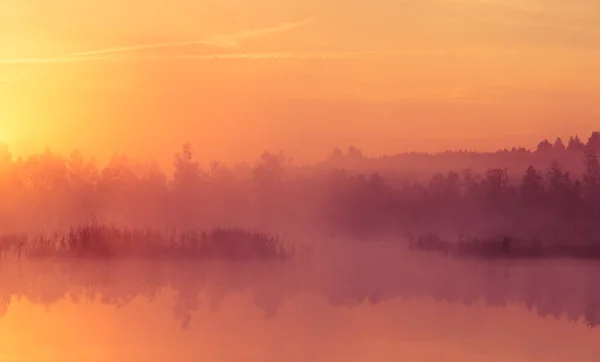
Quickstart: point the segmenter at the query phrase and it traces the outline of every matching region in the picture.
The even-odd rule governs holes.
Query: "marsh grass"
[[[264,261],[289,259],[293,254],[293,248],[284,246],[277,236],[265,233],[235,228],[218,228],[200,231],[178,231],[174,229],[163,230],[119,228],[114,226],[96,223],[90,223],[72,227],[64,232],[29,234],[14,234],[0,235],[0,244],[1,256],[6,257],[48,258],[53,257],[76,258],[128,258],[169,259],[196,259],[211,258],[233,260],[259,260]]]
[[[600,242],[568,242],[557,240],[549,242],[541,242],[540,238],[534,237],[527,239],[502,235],[498,236],[465,238],[461,236],[457,241],[450,241],[440,238],[436,233],[428,233],[409,240],[409,248],[413,250],[437,252],[450,256],[480,258],[498,258],[513,259],[536,258],[565,258],[588,259],[600,259]]]

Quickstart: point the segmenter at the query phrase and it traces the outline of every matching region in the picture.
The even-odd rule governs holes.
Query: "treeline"
[[[535,152],[515,151],[515,154],[547,155],[548,163],[542,167],[530,165],[518,170],[492,166],[482,173],[469,169],[436,173],[427,180],[392,175],[386,172],[362,173],[350,167],[344,168],[334,163],[326,168],[322,165],[296,166],[282,153],[265,152],[254,165],[230,169],[216,162],[205,169],[196,161],[190,145],[184,145],[174,158],[174,173],[170,178],[155,164],[138,164],[123,156],[114,158],[103,168],[75,151],[67,158],[49,151],[23,159],[13,159],[7,149],[0,152],[0,233],[67,230],[70,226],[88,222],[92,216],[117,227],[154,228],[176,228],[181,231],[207,229],[217,227],[292,233],[364,238],[379,237],[405,237],[435,232],[441,239],[455,239],[461,237],[487,237],[501,235],[528,239],[536,238],[545,243],[594,243],[600,241],[600,169],[597,153],[600,148],[600,133],[594,133],[585,144],[573,138],[564,149],[559,141],[550,147],[543,141]],[[557,161],[562,154],[573,158],[573,163],[563,165]],[[576,175],[568,170],[578,168]],[[354,158],[361,153],[354,149]]]
[[[476,152],[466,149],[434,153],[414,152],[408,152],[376,157],[369,157],[356,147],[351,147],[345,152],[336,147],[327,160],[320,165],[321,169],[336,168],[343,168],[357,172],[368,173],[378,172],[387,177],[401,177],[422,181],[433,176],[436,172],[445,172],[456,170],[470,169],[478,173],[482,173],[491,168],[507,168],[511,170],[523,170],[532,165],[537,168],[543,168],[553,161],[562,165],[572,174],[579,176],[584,171],[583,166],[579,161],[585,153],[590,152],[600,153],[600,132],[593,132],[584,143],[578,136],[572,136],[565,142],[560,137],[553,141],[543,140],[533,150],[522,147],[505,148],[491,152]]]
[[[436,232],[443,237],[492,236],[502,234],[509,236],[535,237],[545,242],[600,242],[600,166],[597,155],[589,151],[581,162],[585,166],[581,179],[576,179],[555,162],[540,171],[531,165],[521,176],[509,177],[507,169],[490,169],[480,176],[467,171],[462,173],[452,172],[436,175],[427,183],[411,183],[400,186],[391,184],[378,175],[350,177],[340,172],[336,178],[332,189],[331,214],[337,217],[336,222],[345,226],[355,235],[368,235],[384,229],[399,232],[425,233]]]

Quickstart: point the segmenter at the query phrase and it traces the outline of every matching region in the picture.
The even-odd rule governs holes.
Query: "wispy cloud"
[[[311,17],[295,22],[290,22],[284,23],[274,26],[264,28],[245,30],[234,33],[216,36],[208,39],[210,42],[219,46],[235,48],[240,46],[241,42],[250,39],[265,36],[271,34],[287,32],[297,28],[305,26],[316,21],[316,17]]]
[[[62,56],[59,58],[84,57],[121,53],[152,49],[180,47],[191,45],[204,45],[223,48],[236,48],[240,47],[242,42],[246,40],[276,33],[283,33],[309,24],[315,21],[316,17],[311,17],[300,21],[283,23],[278,25],[263,28],[244,30],[238,32],[207,37],[208,38],[179,41],[150,43],[146,44],[139,44],[99,49],[73,53]]]
[[[460,49],[456,48],[450,49],[440,49],[413,49],[370,51],[366,50],[337,52],[336,51],[304,52],[249,52],[200,54],[196,53],[190,54],[172,54],[156,55],[138,54],[126,55],[100,54],[74,57],[70,56],[43,58],[24,58],[0,59],[0,65],[34,65],[89,62],[130,62],[153,61],[186,60],[208,61],[213,60],[235,60],[304,59],[345,59],[388,56],[417,56],[426,55],[449,56],[480,56],[485,57],[489,56],[506,55],[521,53],[526,50],[514,49]],[[550,50],[547,48],[526,49],[527,52],[544,52]]]
[[[89,56],[87,57],[58,57],[36,58],[18,58],[0,59],[0,65],[22,65],[45,64],[75,63],[85,61],[110,60],[110,58],[103,56]]]
[[[305,52],[301,53],[285,52],[234,53],[194,54],[149,55],[111,56],[104,54],[81,56],[76,57],[70,56],[46,58],[28,58],[0,59],[0,64],[5,65],[53,64],[69,63],[92,62],[98,61],[107,62],[128,62],[149,61],[172,60],[210,60],[231,59],[250,60],[254,59],[258,60],[263,59],[341,59],[354,58],[366,56],[377,56],[396,55],[408,52],[396,51],[356,51],[352,52]]]
[[[102,61],[134,61],[180,59],[195,59],[200,60],[223,59],[253,59],[284,58],[302,57],[298,54],[266,53],[213,54],[203,55],[141,55],[123,56],[119,54],[132,53],[143,50],[184,47],[190,45],[205,45],[218,48],[233,49],[241,47],[243,41],[264,36],[271,34],[282,33],[307,25],[315,21],[317,17],[310,17],[300,21],[288,22],[268,27],[253,29],[249,29],[227,34],[222,34],[199,39],[165,42],[159,42],[104,48],[72,53],[53,57],[36,57],[5,59],[0,59],[0,64],[7,65],[57,64]]]

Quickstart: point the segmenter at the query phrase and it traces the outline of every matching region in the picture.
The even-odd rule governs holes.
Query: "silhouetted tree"
[[[364,159],[364,155],[362,151],[358,148],[354,146],[350,146],[348,149],[347,154],[348,159],[352,162],[356,162],[361,161]]]
[[[588,141],[585,146],[586,146],[586,150],[590,152],[600,152],[600,132],[593,132],[589,138]]]
[[[204,191],[203,186],[206,176],[201,169],[198,163],[193,158],[193,151],[190,143],[185,143],[180,151],[175,154],[174,165],[175,169],[172,182],[173,188],[173,198],[171,202],[171,209],[174,211],[175,223],[181,226],[196,224],[202,219],[204,210],[203,196],[200,192]]]
[[[339,147],[335,147],[331,154],[329,155],[327,160],[335,165],[340,165],[341,161],[342,163],[343,161],[344,156],[343,153]]]
[[[495,207],[500,205],[502,200],[506,196],[506,191],[509,185],[507,170],[503,169],[491,169],[486,172],[485,177],[482,182],[482,187],[484,188],[487,202],[489,206]]]
[[[587,151],[585,157],[585,170],[583,176],[583,188],[589,210],[589,214],[592,219],[600,220],[600,164],[596,152],[592,151]]]
[[[210,176],[215,180],[222,184],[225,183],[229,183],[234,181],[235,177],[234,173],[231,170],[221,163],[217,161],[213,161],[210,166]]]
[[[582,142],[578,136],[573,137],[571,136],[569,140],[567,150],[571,152],[577,152],[579,153],[584,151],[585,147],[584,143]]]
[[[523,198],[526,203],[534,204],[538,204],[542,200],[544,196],[544,184],[543,175],[539,172],[531,165],[526,171],[521,186],[521,194]]]
[[[577,207],[577,203],[581,187],[581,185],[578,181],[574,182],[571,178],[569,172],[564,172],[560,166],[555,161],[546,169],[546,178],[548,193],[557,211],[564,217],[572,217]]]
[[[553,147],[555,151],[559,152],[563,152],[567,149],[566,148],[561,138],[557,138],[555,142]]]
[[[591,195],[600,188],[600,163],[597,155],[594,151],[590,151],[585,154],[585,171],[583,177],[583,183],[586,188]]]
[[[543,154],[546,154],[552,151],[553,150],[553,146],[548,140],[544,140],[540,142],[537,147],[536,152]]]
[[[285,172],[285,167],[288,160],[282,151],[276,154],[273,154],[269,152],[265,152],[262,154],[259,162],[254,169],[254,176],[260,184],[267,187],[271,187],[282,183]]]
[[[193,152],[191,144],[187,143],[182,146],[182,150],[175,154],[174,166],[175,168],[173,182],[175,186],[187,189],[188,188],[199,183],[201,176],[201,170],[198,163],[193,160]]]

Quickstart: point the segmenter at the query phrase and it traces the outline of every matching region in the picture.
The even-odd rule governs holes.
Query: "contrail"
[[[140,55],[119,56],[103,54],[72,57],[30,58],[0,59],[0,65],[58,64],[65,63],[94,62],[129,62],[175,60],[196,60],[200,61],[215,60],[238,60],[299,59],[347,59],[374,56],[383,56],[444,55],[463,55],[470,53],[483,56],[498,55],[508,55],[526,51],[521,49],[491,49],[487,51],[479,49],[470,51],[462,49],[405,49],[401,50],[374,51],[316,52],[258,52],[198,54]],[[547,48],[526,49],[529,52],[544,52],[550,50]]]
[[[284,32],[292,30],[296,28],[304,26],[316,21],[316,17],[312,17],[300,21],[294,22],[283,23],[275,26],[257,29],[246,30],[230,34],[213,37],[210,41],[215,42],[218,44],[225,44],[231,47],[238,47],[243,40],[245,40],[270,34]]]
[[[246,59],[250,60],[254,59],[258,60],[263,59],[340,59],[355,58],[365,56],[377,56],[396,55],[411,52],[393,51],[356,51],[352,52],[308,52],[302,53],[280,52],[246,53],[232,53],[198,54],[166,55],[143,55],[121,56],[92,55],[76,57],[33,58],[7,59],[0,59],[0,64],[5,65],[51,64],[89,62],[97,61],[116,62],[128,62],[162,60],[207,60]]]
[[[107,60],[111,59],[107,57],[95,56],[88,56],[86,57],[59,57],[37,58],[24,58],[4,59],[0,59],[0,65],[19,65],[42,64],[48,64],[71,63],[76,63],[84,61]]]
[[[353,52],[306,52],[302,53],[284,52],[254,53],[235,53],[213,54],[188,54],[168,56],[158,56],[145,58],[149,60],[156,59],[161,60],[159,59],[202,60],[237,59],[258,59],[256,60],[265,59],[344,59],[361,57],[366,56],[381,56],[402,54],[398,51],[357,51]]]
[[[245,40],[275,33],[279,33],[292,30],[299,27],[306,25],[315,21],[316,17],[311,17],[300,21],[284,23],[274,26],[264,28],[245,30],[233,33],[219,35],[202,39],[189,40],[169,42],[161,42],[117,47],[100,49],[74,53],[61,56],[61,58],[72,57],[83,57],[99,55],[103,55],[141,50],[165,48],[178,47],[190,45],[205,45],[223,48],[235,48],[239,47],[241,42]]]
[[[59,58],[83,58],[91,56],[104,55],[142,50],[163,48],[178,47],[189,45],[206,45],[218,47],[227,47],[224,43],[212,42],[208,40],[185,40],[187,41],[164,42],[151,43],[109,48],[100,49],[81,52],[67,54]]]

